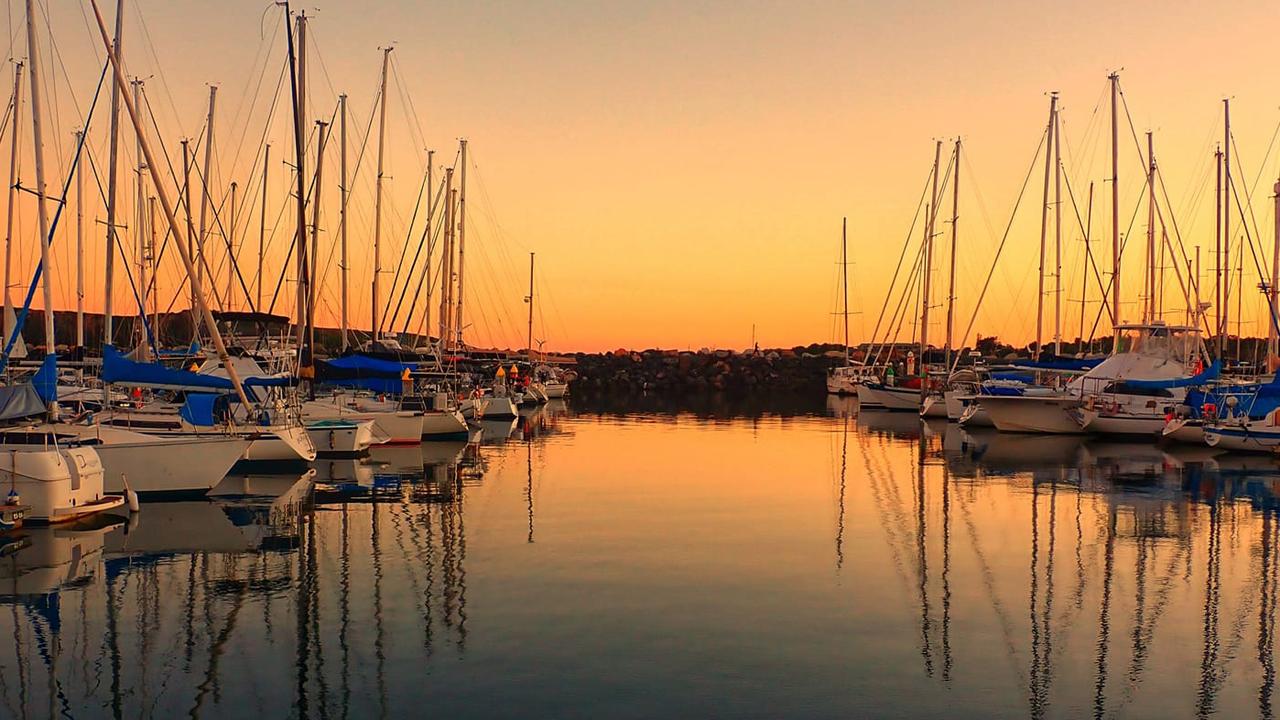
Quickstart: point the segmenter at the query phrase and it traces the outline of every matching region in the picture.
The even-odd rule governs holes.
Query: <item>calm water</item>
[[[313,476],[229,477],[212,501],[145,505],[140,517],[95,528],[32,531],[0,564],[0,716],[15,717],[661,717],[1245,717],[1274,715],[1279,464],[1268,458],[1214,458],[1208,452],[959,431],[838,403],[726,407],[710,401],[680,412],[661,406],[549,409],[512,427],[488,426],[481,445],[440,445],[376,453],[369,461],[321,464]],[[311,495],[312,480],[330,490]]]

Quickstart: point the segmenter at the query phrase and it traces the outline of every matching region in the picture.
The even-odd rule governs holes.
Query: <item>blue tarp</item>
[[[1130,387],[1145,389],[1167,389],[1200,386],[1218,378],[1221,371],[1221,360],[1215,360],[1210,366],[1195,376],[1162,380],[1125,380],[1124,384]]]
[[[189,389],[206,389],[224,391],[230,391],[234,388],[227,378],[205,375],[183,370],[172,369],[159,364],[137,362],[129,359],[113,346],[105,346],[102,369],[102,380],[107,383],[138,387],[148,387],[184,390]]]
[[[57,399],[57,354],[50,354],[45,357],[39,370],[32,378],[31,383],[40,399],[46,403],[52,402]]]

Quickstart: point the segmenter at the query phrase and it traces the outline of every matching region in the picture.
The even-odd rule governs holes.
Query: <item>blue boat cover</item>
[[[162,357],[177,358],[191,357],[198,356],[201,352],[201,347],[198,341],[193,340],[190,346],[185,349],[161,349],[156,351],[158,355]]]
[[[316,380],[329,384],[352,388],[360,388],[380,393],[397,394],[403,391],[403,374],[407,371],[412,372],[418,368],[415,364],[384,360],[360,355],[350,355],[329,360],[317,362]]]
[[[993,372],[990,377],[994,380],[1033,383],[1035,380],[1034,375],[1030,373],[1008,372]]]
[[[184,404],[180,410],[181,418],[192,425],[200,427],[208,427],[217,425],[213,411],[220,396],[206,393],[188,393]]]
[[[413,364],[385,360],[359,355],[349,355],[325,361],[328,366],[338,369],[354,371],[363,371],[371,373],[393,373],[398,379],[405,369],[412,371],[418,368]]]
[[[1129,387],[1145,389],[1168,389],[1197,386],[1202,385],[1219,377],[1221,370],[1221,360],[1215,360],[1210,366],[1194,376],[1162,380],[1125,380],[1124,383]]]
[[[1024,394],[1025,388],[1012,386],[983,384],[978,387],[978,394],[993,396],[1019,396]]]
[[[40,368],[32,378],[31,383],[40,399],[46,403],[57,400],[57,354],[50,354],[45,357]]]
[[[225,378],[200,374],[184,370],[172,369],[156,363],[147,363],[137,362],[129,359],[113,346],[104,346],[102,372],[102,380],[107,383],[138,387],[152,387],[183,390],[188,389],[206,389],[229,391],[233,389],[231,382]]]

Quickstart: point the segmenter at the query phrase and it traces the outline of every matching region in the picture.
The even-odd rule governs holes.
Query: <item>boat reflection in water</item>
[[[692,413],[567,413],[548,406],[489,441],[379,450],[362,460],[319,464],[313,475],[228,477],[205,502],[148,504],[130,524],[30,531],[0,555],[0,717],[409,717],[429,707],[445,715],[516,714],[533,716],[1002,717],[1272,717],[1275,621],[1280,592],[1280,463],[1274,459],[1072,438],[1006,435],[923,422],[909,414],[859,412],[815,402],[809,412],[699,417]]]
[[[408,647],[429,655],[439,648],[465,649],[467,635],[466,546],[462,507],[464,488],[480,478],[459,468],[467,443],[442,443],[378,453],[369,459],[327,462],[300,474],[228,476],[206,500],[146,504],[139,515],[86,526],[43,528],[12,536],[7,555],[0,551],[0,603],[13,605],[13,612],[0,612],[0,633],[13,640],[0,645],[0,663],[8,681],[0,684],[0,716],[30,717],[218,716],[260,715],[267,717],[360,716],[379,706],[389,713],[392,651],[412,628]],[[317,506],[312,489],[317,482],[379,489]]]
[[[848,569],[849,502],[856,483],[865,481],[891,563],[912,579],[895,600],[908,603],[915,618],[920,681],[926,689],[909,707],[931,708],[929,687],[945,688],[980,676],[988,697],[1001,698],[983,708],[992,714],[1028,714],[1033,717],[1200,716],[1254,712],[1270,718],[1275,679],[1273,651],[1280,570],[1276,542],[1280,537],[1280,463],[1275,458],[1094,441],[1078,436],[1033,436],[926,426],[915,439],[908,423],[864,412],[857,417],[858,430],[903,441],[886,448],[840,437],[835,545],[836,570]],[[867,461],[864,473],[848,469],[848,456]],[[965,617],[964,633],[956,632],[955,617]]]

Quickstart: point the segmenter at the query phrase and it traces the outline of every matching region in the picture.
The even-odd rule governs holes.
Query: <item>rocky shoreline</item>
[[[731,395],[743,395],[770,392],[801,393],[824,393],[828,369],[842,362],[842,355],[822,347],[754,351],[750,352],[651,350],[576,355],[575,378],[571,384],[571,392],[576,396],[641,395],[681,395],[695,393],[719,392]]]

